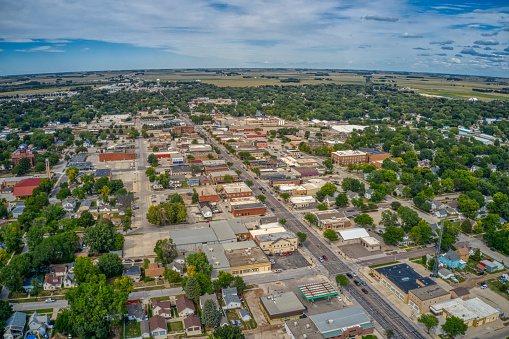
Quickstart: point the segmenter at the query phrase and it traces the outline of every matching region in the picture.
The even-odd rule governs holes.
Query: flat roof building
[[[292,205],[295,209],[305,209],[314,208],[317,206],[317,202],[315,198],[311,196],[293,196],[295,197],[290,197],[289,200]]]
[[[317,211],[312,213],[317,217],[318,221],[318,226],[324,230],[329,229],[343,229],[348,228],[352,225],[349,219],[345,217],[344,213],[340,212],[336,210],[328,210],[324,211]]]
[[[458,298],[431,305],[430,310],[435,315],[442,315],[446,318],[454,316],[463,320],[466,325],[470,327],[472,326],[477,327],[496,320],[499,318],[499,311],[478,298],[476,298],[465,300]]]
[[[191,229],[175,231],[170,231],[169,235],[175,245],[177,251],[181,252],[186,251],[193,251],[201,248],[205,244],[219,244],[219,241],[215,233],[211,228],[207,227],[205,228]]]
[[[257,247],[252,248],[240,249],[230,249],[225,251],[225,255],[226,255],[230,264],[231,270],[231,274],[235,275],[256,273],[271,272],[271,264],[265,254],[261,249]]]
[[[365,336],[374,332],[374,327],[364,312],[359,307],[351,307],[343,309],[311,316],[309,316],[323,337],[324,338],[345,339],[360,336]]]
[[[271,321],[281,319],[301,316],[306,310],[304,306],[297,297],[294,292],[284,292],[260,297],[260,301],[261,307],[264,312]]]
[[[422,287],[415,289],[409,291],[409,305],[415,310],[420,313],[425,313],[430,311],[430,307],[435,304],[446,301],[452,298],[450,293],[437,285],[430,285],[428,286]]]

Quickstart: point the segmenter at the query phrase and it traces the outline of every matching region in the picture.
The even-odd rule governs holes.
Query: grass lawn
[[[144,259],[144,268],[147,269],[149,268],[150,260],[148,259]]]
[[[379,264],[368,266],[370,268],[375,268],[389,265],[401,263],[398,261],[394,261],[392,262],[391,262]]]
[[[133,338],[141,336],[141,332],[140,325],[137,321],[130,321],[126,323],[125,332],[126,338]]]
[[[184,330],[183,323],[182,321],[178,321],[174,322],[171,322],[167,323],[168,331],[171,332],[177,332],[182,331]]]
[[[509,295],[506,291],[508,288],[509,283],[503,284],[502,284],[496,279],[489,279],[487,282],[488,287],[493,291],[497,293],[507,300],[509,300]]]

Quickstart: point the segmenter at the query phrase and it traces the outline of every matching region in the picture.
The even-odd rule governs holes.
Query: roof
[[[191,317],[188,317],[183,320],[184,326],[184,328],[188,329],[187,328],[196,326],[201,327],[201,322],[199,317],[193,316],[189,316]]]
[[[186,173],[191,171],[190,165],[173,165],[175,166],[170,166],[171,173]]]
[[[26,313],[21,312],[17,311],[8,318],[5,327],[19,327],[23,329],[26,323],[27,315]]]
[[[466,322],[473,319],[480,319],[496,314],[498,315],[500,313],[496,309],[476,297],[476,298],[465,300],[459,298],[453,299],[448,300],[440,303],[435,304],[429,307],[437,311],[444,310],[452,316],[456,316]]]
[[[265,263],[270,265],[270,262],[263,251],[257,247],[253,247],[250,249],[237,249],[227,250],[225,253],[231,266],[232,267],[247,266],[255,264]]]
[[[217,242],[218,240],[216,235],[212,228],[207,227],[205,228],[194,229],[190,229],[175,231],[170,231],[169,233],[170,237],[175,245],[181,245],[199,243]]]
[[[429,285],[435,285],[436,283],[428,277],[423,277],[416,272],[407,264],[397,264],[395,265],[387,266],[374,269],[379,273],[383,274],[390,282],[398,287],[402,291],[407,294],[409,290],[412,290],[421,287]]]
[[[431,285],[427,286],[414,289],[410,291],[421,300],[427,300],[449,295],[449,292],[437,285]]]
[[[325,211],[317,211],[312,213],[319,219],[317,220],[326,220],[334,218],[343,218],[344,216],[345,215],[336,210],[327,210]]]
[[[307,300],[326,297],[329,296],[337,295],[338,293],[330,283],[323,281],[324,282],[312,283],[298,286],[299,290]]]
[[[366,155],[367,153],[361,151],[353,150],[344,150],[342,151],[338,151],[331,153],[339,156],[353,156]]]
[[[276,241],[280,239],[287,239],[285,240],[292,239],[296,239],[297,237],[293,232],[287,231],[286,232],[268,233],[263,233],[256,236],[259,242]]]
[[[357,326],[371,322],[369,319],[359,307],[352,307],[312,316],[309,316],[315,325],[325,338],[336,336],[342,334],[342,329]]]
[[[214,178],[215,177],[223,177],[227,175],[231,175],[232,177],[236,177],[238,176],[236,172],[232,170],[227,170],[229,171],[222,171],[214,172],[210,173],[210,176]]]
[[[218,220],[220,221],[216,221],[210,222],[210,226],[214,232],[216,236],[219,241],[231,240],[235,240],[235,242],[237,238],[236,235],[231,228],[227,220]]]
[[[469,255],[469,251],[467,247],[461,247],[456,250],[456,253],[461,256],[468,255]]]
[[[336,231],[343,240],[346,241],[360,238],[369,237],[371,237],[370,236],[367,231],[363,228],[354,228],[350,229],[340,230]]]
[[[458,287],[456,288],[451,290],[450,292],[452,293],[454,292],[458,298],[459,297],[465,296],[470,294],[469,290],[467,288],[463,287]]]
[[[447,253],[443,255],[444,259],[451,261],[457,261],[461,260],[461,258],[456,252],[451,249],[449,249]]]
[[[213,267],[213,269],[220,270],[218,269],[230,268],[230,265],[223,248],[220,244],[203,244],[202,249],[203,253],[205,253],[209,262]]]
[[[304,312],[305,308],[294,292],[286,292],[269,295],[260,297],[260,300],[269,315],[275,315],[288,313],[295,312]]]
[[[142,302],[135,302],[137,303],[128,304],[127,307],[128,312],[128,316],[133,316],[137,318],[142,318],[143,316],[143,306]]]
[[[141,268],[138,266],[134,265],[123,269],[123,276],[128,276],[141,275]]]
[[[209,294],[207,293],[201,296],[200,295],[199,301],[201,306],[203,306],[207,300],[212,300],[218,308],[219,306],[219,304],[217,298],[215,294]]]
[[[140,324],[140,326],[141,334],[148,333],[150,333],[149,321],[147,320],[142,320]]]
[[[161,316],[157,315],[155,315],[149,319],[150,332],[152,332],[157,329],[160,328],[167,330],[167,326],[165,318]]]
[[[42,178],[31,178],[29,179],[24,179],[19,182],[14,188],[13,193],[14,196],[31,196],[34,188],[39,187],[42,180]]]
[[[311,203],[316,202],[316,199],[314,197],[310,196],[294,196],[296,197],[291,197],[290,196],[289,201],[294,204],[305,203]]]
[[[184,295],[182,296],[176,300],[176,306],[177,310],[179,313],[187,308],[191,309],[191,310],[195,311],[195,307],[193,302]]]
[[[231,208],[234,210],[240,210],[258,208],[263,208],[266,206],[261,203],[246,203],[248,204],[243,204],[231,205]]]
[[[234,183],[228,184],[223,186],[223,190],[228,194],[230,194],[251,192],[253,191],[243,182],[236,182],[238,183]]]
[[[160,263],[150,263],[149,266],[149,268],[145,269],[145,276],[148,277],[162,276],[164,272],[165,269],[164,266],[160,265]]]
[[[96,178],[106,177],[110,177],[111,173],[111,169],[107,168],[108,169],[96,169],[94,176]]]
[[[32,280],[36,279],[37,280],[42,284],[42,279],[39,277],[35,275],[27,279],[23,282],[23,287],[27,287],[32,286]]]

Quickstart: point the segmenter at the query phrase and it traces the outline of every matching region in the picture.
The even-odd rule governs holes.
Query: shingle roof
[[[195,311],[195,307],[193,302],[184,295],[182,296],[176,300],[176,304],[177,312],[179,312],[179,313],[187,308],[191,309],[191,310]]]
[[[184,319],[184,328],[188,329],[186,328],[197,326],[201,327],[201,322],[199,318],[195,316],[191,316]]]
[[[152,332],[157,329],[160,328],[167,330],[167,327],[166,322],[164,317],[157,315],[156,315],[149,319],[150,331],[151,332]]]
[[[461,257],[455,252],[451,249],[449,249],[449,250],[444,256],[444,258],[450,261],[457,261],[461,260]]]

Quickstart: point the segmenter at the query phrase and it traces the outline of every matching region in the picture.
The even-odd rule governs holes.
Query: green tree
[[[281,192],[280,197],[286,201],[286,200],[290,198],[290,194],[288,193],[282,193]]]
[[[234,180],[234,178],[230,175],[228,174],[224,176],[223,181],[226,182],[233,182]]]
[[[12,223],[4,226],[0,229],[0,240],[2,240],[6,246],[7,251],[11,253],[18,250],[22,244],[23,233],[16,223]]]
[[[410,208],[405,206],[401,206],[398,210],[398,213],[400,217],[403,229],[406,231],[408,231],[414,226],[418,224],[421,219],[418,215],[417,212]]]
[[[279,224],[284,225],[282,226],[286,225],[287,221],[286,219],[280,219],[278,220]]]
[[[389,210],[384,210],[381,215],[381,220],[379,224],[384,226],[385,227],[392,226],[396,225],[396,224],[398,220],[398,214],[396,213],[394,213]]]
[[[297,234],[296,234],[298,238],[300,243],[304,243],[307,238],[307,234],[302,232],[297,232]]]
[[[166,224],[166,216],[165,209],[160,205],[151,205],[148,210],[147,214],[146,215],[147,220],[152,224],[160,226]]]
[[[464,322],[463,320],[457,317],[453,316],[447,318],[445,323],[446,324],[442,325],[442,330],[453,338],[459,335],[463,335],[467,332],[468,327]]]
[[[102,252],[110,250],[114,248],[116,236],[116,231],[115,227],[109,220],[105,219],[101,219],[96,226],[97,227],[88,228],[85,230],[83,239],[84,243],[88,245],[91,252]]]
[[[155,175],[156,173],[155,169],[153,167],[149,167],[145,172],[145,175],[148,177]]]
[[[174,270],[172,269],[165,269],[164,273],[163,274],[164,278],[170,283],[176,283],[180,281],[180,274]]]
[[[154,252],[161,261],[165,264],[172,263],[173,259],[177,257],[177,252],[171,238],[167,238],[169,239],[158,239],[154,248]]]
[[[363,214],[356,216],[354,219],[355,223],[356,223],[362,226],[362,227],[366,227],[368,225],[373,225],[373,219],[367,214]]]
[[[109,187],[105,185],[100,190],[99,188],[98,193],[102,195],[103,197],[103,201],[106,202],[107,202],[109,194],[111,193],[111,191]]]
[[[307,221],[312,225],[317,223],[318,219],[317,218],[314,214],[310,213],[309,213],[305,215],[304,218]]]
[[[195,254],[191,254],[186,258],[186,262],[188,267],[192,265],[192,266],[196,267],[197,272],[201,272],[208,275],[211,273],[213,267],[209,263],[207,256],[203,253],[193,253]]]
[[[187,297],[188,298],[198,304],[199,298],[201,295],[201,288],[196,278],[192,276],[188,279],[187,280],[184,289],[185,293]]]
[[[335,202],[336,206],[343,207],[348,206],[349,200],[348,202],[348,198],[346,194],[347,193],[341,193],[336,197],[336,201]]]
[[[120,278],[115,279],[113,284],[115,289],[118,290],[125,292],[130,293],[134,291],[133,283],[132,279],[128,276],[123,276]]]
[[[14,313],[13,310],[12,306],[9,302],[4,300],[0,300],[0,328],[3,330],[6,324],[8,318]]]
[[[461,224],[461,228],[463,232],[467,233],[471,233],[472,231],[472,225],[469,219],[465,219]]]
[[[71,190],[68,188],[62,188],[64,189],[60,189],[56,194],[55,197],[61,201],[70,196],[71,196]]]
[[[342,287],[345,287],[349,285],[350,283],[349,279],[344,275],[342,274],[338,274],[340,275],[336,275],[336,283]]]
[[[86,282],[94,280],[100,273],[98,267],[94,265],[90,257],[79,257],[75,259],[75,264],[74,273],[77,281],[82,282]]]
[[[148,163],[151,164],[152,167],[154,167],[158,166],[158,159],[154,154],[150,154],[147,159]]]
[[[217,308],[215,302],[209,299],[205,301],[202,311],[201,320],[202,320],[202,324],[206,327],[213,327],[218,325],[221,317],[221,314]]]
[[[248,180],[245,182],[247,186],[253,186],[253,182],[250,180]]]
[[[29,172],[29,171],[31,167],[31,160],[28,158],[21,158],[18,164],[12,169],[11,173],[15,175],[23,175]]]
[[[337,234],[334,230],[330,229],[323,231],[323,236],[327,239],[331,241],[334,241],[338,239],[338,235]]]
[[[100,256],[97,265],[101,273],[105,275],[108,278],[119,276],[122,274],[124,268],[122,262],[121,258],[116,254],[111,253],[107,253]]]
[[[418,318],[418,322],[422,323],[426,328],[429,335],[431,329],[432,329],[438,326],[439,322],[439,320],[434,316],[430,314],[423,314]]]
[[[193,188],[192,201],[193,204],[198,203],[199,199],[199,196],[195,188]]]
[[[257,199],[261,201],[263,203],[265,202],[266,198],[265,196],[260,194],[260,195],[257,196]]]
[[[86,210],[81,213],[80,218],[76,219],[77,221],[77,225],[80,227],[87,228],[92,226],[96,223],[95,222],[93,215],[88,211]]]
[[[385,330],[385,336],[388,338],[386,339],[391,339],[394,335],[394,331],[392,329],[388,328],[386,329]]]
[[[219,271],[218,276],[218,280],[217,278],[214,282],[214,288],[217,293],[222,288],[230,287],[232,282],[233,282],[235,277],[231,274],[227,272],[221,271]]]
[[[382,236],[385,243],[387,244],[394,245],[403,240],[404,235],[405,233],[403,229],[399,227],[395,226],[388,226]]]
[[[333,168],[333,163],[331,159],[325,159],[322,163],[323,166],[330,170]]]
[[[322,203],[317,205],[317,209],[320,211],[324,211],[328,209],[328,205],[326,203]]]
[[[245,337],[240,328],[236,326],[234,327],[230,325],[225,325],[227,326],[218,327],[213,333],[213,338],[218,339],[245,339]]]

